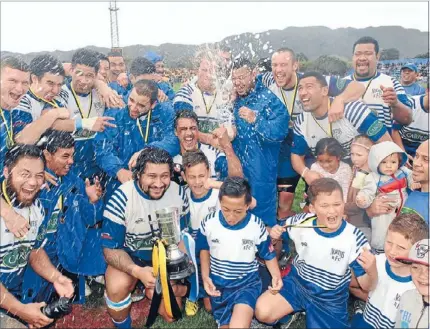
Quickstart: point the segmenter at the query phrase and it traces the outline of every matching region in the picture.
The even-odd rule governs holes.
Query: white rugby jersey
[[[271,260],[276,256],[272,247],[270,237],[262,220],[254,215],[248,213],[242,221],[238,224],[231,226],[225,220],[221,210],[208,215],[201,223],[197,241],[197,250],[209,250],[210,256],[210,273],[213,283],[219,288],[233,288],[238,287],[259,279],[258,269],[259,265],[256,259],[256,251],[264,260]]]
[[[351,80],[355,80],[361,83],[366,87],[366,92],[361,98],[378,117],[381,122],[387,127],[390,131],[392,127],[392,113],[391,109],[382,99],[382,91],[380,88],[381,85],[385,87],[393,87],[398,96],[403,94],[406,98],[406,94],[404,89],[398,80],[381,72],[377,72],[375,76],[370,78],[364,79],[355,79],[353,75],[346,76],[344,79]]]
[[[187,194],[190,206],[189,205],[190,213],[190,226],[189,224],[190,233],[194,239],[196,238],[201,223],[204,218],[209,214],[214,212],[219,209],[219,201],[218,197],[219,193],[219,189],[210,189],[204,197],[200,198],[194,198],[190,188],[187,188],[186,192]]]
[[[204,153],[208,160],[211,174],[211,178],[220,179],[224,173],[220,172],[222,165],[219,164],[220,161],[227,161],[224,153],[210,145],[198,143],[198,148]],[[175,164],[183,164],[183,158],[181,154],[179,154],[172,158]]]
[[[141,189],[136,181],[128,181],[120,186],[113,194],[107,203],[103,214],[104,222],[102,238],[103,246],[110,248],[125,248],[128,252],[141,258],[147,260],[151,260],[152,240],[151,227],[149,223],[149,214],[152,221],[156,220],[155,211],[168,207],[178,207],[181,221],[181,227],[186,228],[189,215],[189,203],[184,188],[174,182],[170,182],[170,185],[161,199],[157,200],[153,200],[145,193]],[[155,232],[159,232],[156,223],[153,227]]]
[[[22,275],[27,264],[29,255],[36,241],[36,239],[40,241],[44,239],[44,231],[42,228],[40,233],[39,228],[43,221],[45,214],[44,210],[40,201],[37,198],[30,207],[19,208],[14,206],[13,210],[23,217],[29,219],[30,229],[24,238],[16,238],[7,228],[3,218],[0,218],[0,278],[2,283],[9,290],[15,290],[22,282]]]
[[[36,121],[41,115],[43,110],[53,108],[53,104],[48,103],[41,99],[35,95],[29,90],[21,99],[19,105],[14,109],[23,111],[31,114],[33,121]],[[56,107],[64,107],[64,106],[59,99],[55,99],[51,102],[55,103]]]
[[[360,134],[365,134],[375,142],[379,140],[386,131],[384,126],[364,103],[357,101],[346,104],[343,118],[332,123],[329,123],[327,114],[324,118],[319,119],[315,118],[312,113],[306,112],[300,113],[295,121],[293,130],[294,134],[294,138],[292,152],[299,155],[305,155],[308,147],[314,155],[317,142],[323,138],[332,137],[336,139],[342,146],[346,154],[345,158],[350,158],[350,148],[353,138]]]
[[[402,294],[408,290],[415,289],[411,276],[401,277],[393,273],[388,262],[385,254],[376,255],[376,263],[378,274],[378,282],[376,288],[369,292],[365,310],[363,314],[364,320],[374,328],[394,328],[398,307],[399,307]]]
[[[173,103],[175,110],[187,109],[191,109],[197,114],[199,121],[199,131],[206,133],[211,132],[221,125],[228,126],[234,125],[234,118],[232,112],[232,105],[230,99],[231,84],[228,80],[221,86],[217,86],[213,95],[202,91],[196,86],[197,79],[193,79],[189,83],[182,86],[175,96]]]
[[[62,103],[63,103],[65,107],[69,109],[71,119],[78,117],[86,118],[90,118],[103,116],[105,109],[105,105],[101,100],[96,89],[94,87],[90,93],[86,95],[76,93],[76,98],[71,89],[70,83],[69,85],[68,83],[63,86],[57,99]],[[86,139],[93,138],[97,133],[83,129],[82,129],[74,133],[74,139]],[[81,113],[79,109],[83,112]]]
[[[422,95],[409,97],[412,101],[412,122],[407,126],[403,126],[395,124],[394,128],[399,130],[399,133],[402,139],[403,144],[407,153],[413,155],[420,144],[429,139],[429,113],[424,108],[424,95]]]
[[[297,254],[293,262],[293,269],[296,273],[302,286],[310,293],[321,297],[330,299],[334,297],[338,298],[340,294],[347,298],[349,291],[349,286],[351,279],[351,269],[353,269],[355,275],[358,277],[364,274],[363,268],[358,264],[357,259],[365,246],[370,250],[370,246],[364,234],[358,229],[344,220],[343,219],[341,225],[337,231],[329,233],[324,232],[319,228],[307,228],[291,227],[287,228],[288,235],[294,242]],[[279,225],[292,224],[296,225],[308,221],[306,225],[317,225],[315,214],[303,213],[288,218]]]

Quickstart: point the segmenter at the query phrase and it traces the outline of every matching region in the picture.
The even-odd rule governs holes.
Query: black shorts
[[[287,190],[282,190],[282,192],[285,192],[294,193],[299,181],[301,177],[298,175],[294,177],[281,178],[277,178],[277,185],[292,185],[289,187],[285,189]],[[278,188],[278,193],[279,191],[279,186]]]

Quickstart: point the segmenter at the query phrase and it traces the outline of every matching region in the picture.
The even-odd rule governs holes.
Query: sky
[[[247,32],[257,33],[272,29],[283,29],[289,26],[326,26],[330,28],[352,27],[361,28],[372,26],[381,26],[398,25],[423,31],[428,31],[428,17],[429,11],[427,2],[316,2],[142,2],[118,2],[119,39],[121,47],[138,44],[156,46],[164,43],[197,44],[220,41],[227,36]],[[1,50],[24,53],[40,51],[69,50],[90,45],[105,47],[111,47],[110,30],[109,2],[1,2]]]

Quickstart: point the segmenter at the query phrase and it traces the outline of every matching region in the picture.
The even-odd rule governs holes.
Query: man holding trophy
[[[189,205],[187,196],[183,188],[170,180],[173,169],[173,160],[165,150],[149,147],[142,151],[133,170],[133,180],[122,184],[113,194],[107,203],[103,216],[104,220],[102,238],[104,253],[108,266],[105,274],[106,288],[105,297],[108,311],[116,328],[131,328],[131,293],[139,280],[144,284],[146,296],[150,299],[154,298],[153,303],[158,309],[158,313],[167,321],[172,322],[174,317],[176,302],[180,305],[180,298],[186,295],[187,287],[181,284],[169,285],[169,278],[173,280],[180,280],[190,275],[194,269],[187,256],[179,250],[180,238],[180,231],[187,226],[189,214]],[[164,299],[159,308],[155,301],[160,301],[161,293]],[[152,305],[150,313],[154,311]]]

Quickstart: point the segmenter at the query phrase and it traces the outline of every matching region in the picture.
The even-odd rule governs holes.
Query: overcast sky
[[[346,2],[342,3],[328,2],[315,3],[263,2],[199,2],[160,2],[118,2],[118,12],[120,43],[122,47],[136,44],[155,45],[166,43],[198,44],[219,41],[230,35],[246,32],[260,32],[271,29],[283,29],[289,26],[326,26],[331,28],[348,27],[361,28],[372,26],[400,25],[406,28],[413,28],[428,32],[428,2]],[[47,2],[41,3],[1,2],[1,50],[25,53],[36,51],[70,50],[89,45],[110,47],[110,22],[108,2]]]

